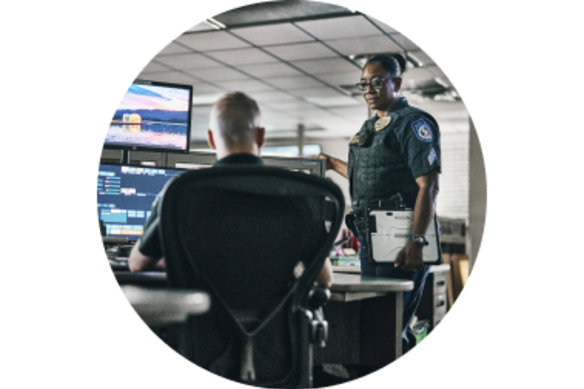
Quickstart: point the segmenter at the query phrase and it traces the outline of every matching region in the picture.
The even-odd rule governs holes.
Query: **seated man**
[[[263,165],[259,155],[264,142],[265,129],[260,126],[260,113],[257,103],[246,95],[240,92],[235,92],[224,96],[216,102],[212,109],[210,117],[210,128],[208,132],[208,142],[211,147],[216,150],[217,160],[214,166],[222,166],[234,164]],[[131,271],[164,270],[164,260],[156,225],[159,221],[156,210],[158,201],[162,194],[159,194],[153,205],[152,214],[145,227],[145,235],[138,240],[132,249],[128,262]],[[318,285],[329,289],[332,282],[332,267],[328,257],[316,281]],[[152,230],[155,233],[147,233]]]

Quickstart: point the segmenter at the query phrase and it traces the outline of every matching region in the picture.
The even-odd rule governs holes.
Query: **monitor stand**
[[[126,149],[124,149],[122,150],[121,163],[123,165],[129,165],[130,163],[130,151]]]

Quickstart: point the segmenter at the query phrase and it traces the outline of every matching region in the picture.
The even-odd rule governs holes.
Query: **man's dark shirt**
[[[164,256],[160,239],[159,226],[160,221],[158,213],[158,205],[163,196],[166,189],[175,177],[173,177],[165,186],[163,190],[157,195],[153,203],[150,217],[146,223],[144,229],[144,233],[140,239],[140,244],[139,249],[141,253],[149,257],[156,258],[161,258]],[[261,159],[251,154],[243,153],[239,153],[237,154],[232,154],[215,162],[213,166],[246,165],[264,165]]]

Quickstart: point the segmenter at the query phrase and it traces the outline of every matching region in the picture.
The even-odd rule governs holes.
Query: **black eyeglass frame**
[[[367,83],[362,82],[354,84],[356,85],[354,86],[362,92],[366,91],[368,86],[371,86],[374,90],[378,91],[382,88],[383,84],[383,82],[389,79],[396,79],[389,76],[386,77],[381,79],[377,78],[376,78]],[[377,86],[373,85],[373,82],[379,81],[379,85]]]

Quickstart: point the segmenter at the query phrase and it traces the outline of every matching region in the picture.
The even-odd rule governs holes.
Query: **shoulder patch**
[[[432,147],[430,152],[428,156],[428,161],[430,166],[431,165],[433,164],[437,157],[436,151],[435,151],[433,147]]]
[[[433,139],[433,133],[430,125],[423,119],[418,119],[412,123],[412,128],[417,138],[422,141],[427,142],[431,142]]]

